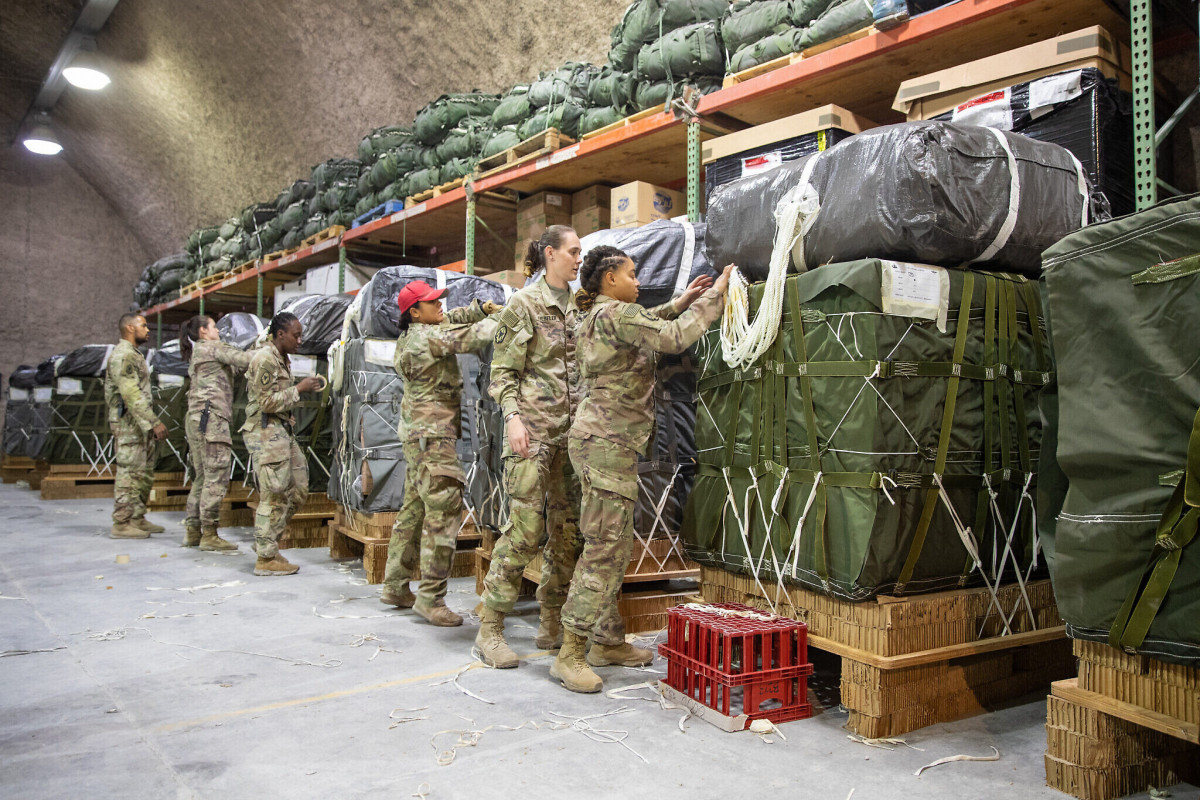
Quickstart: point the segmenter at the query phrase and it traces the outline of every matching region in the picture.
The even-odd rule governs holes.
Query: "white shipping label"
[[[11,388],[9,390],[9,399],[15,401],[27,401],[29,398],[29,393],[27,389]]]
[[[974,98],[955,107],[952,116],[953,123],[997,128],[1003,130],[1011,130],[1013,126],[1010,87]]]
[[[75,378],[62,377],[58,379],[55,392],[60,395],[78,395],[83,394],[83,388],[82,381]]]
[[[364,358],[369,363],[389,367],[393,367],[397,341],[388,339],[364,339]]]
[[[881,283],[882,311],[887,314],[935,320],[940,331],[945,333],[949,303],[950,280],[948,270],[932,266],[883,260],[881,264]]]
[[[52,401],[53,390],[52,387],[35,387],[33,394],[34,402],[39,403],[44,403]]]
[[[1081,95],[1081,69],[1044,77],[1030,82],[1028,103],[1031,116],[1036,118],[1052,110],[1054,105],[1069,101]]]
[[[172,386],[181,386],[185,383],[185,376],[162,374],[158,374],[157,379],[159,387]]]
[[[303,355],[289,355],[291,371],[294,377],[304,378],[316,375],[316,370],[317,366],[315,357]]]
[[[744,177],[774,169],[782,164],[782,151],[772,151],[766,153],[745,157],[741,159],[741,176]]]

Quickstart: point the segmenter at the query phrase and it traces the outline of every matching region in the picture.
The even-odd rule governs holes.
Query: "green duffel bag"
[[[439,176],[442,183],[468,176],[474,169],[475,159],[463,158],[453,158],[441,166]]]
[[[193,271],[194,268],[180,268],[165,271],[159,275],[154,287],[154,291],[160,294],[168,292],[175,292],[182,286],[187,285],[193,281],[187,279]]]
[[[838,0],[791,0],[792,8],[792,25],[797,28],[804,28],[823,14],[831,6]]]
[[[440,166],[441,162],[437,155],[436,147],[431,147],[419,146],[416,151],[416,158],[413,169],[409,172],[418,170],[422,168],[435,168]]]
[[[209,262],[205,265],[202,277],[207,277],[227,272],[234,266],[233,260],[228,256],[222,256],[219,258]]]
[[[677,79],[691,75],[723,75],[725,71],[725,53],[716,22],[710,21],[677,29],[643,47],[638,56],[636,74],[639,81],[655,81],[667,79]]]
[[[327,227],[324,214],[319,214],[309,218],[306,222],[302,229],[302,238],[307,238],[323,230]]]
[[[624,119],[625,115],[624,110],[611,107],[587,108],[582,115],[579,122],[579,135],[584,135]]]
[[[413,131],[416,141],[431,147],[442,141],[449,132],[463,119],[469,117],[483,118],[491,116],[501,100],[498,95],[473,92],[467,93],[443,95],[419,111],[414,122]]]
[[[359,176],[356,186],[358,194],[360,198],[372,192],[373,188],[371,181],[371,167],[364,167]]]
[[[632,72],[640,50],[644,46],[679,28],[709,21],[719,21],[724,15],[729,5],[728,0],[636,0],[626,11],[614,35],[614,41],[618,37],[622,47],[610,51],[610,63],[623,72]]]
[[[308,200],[316,193],[316,186],[312,181],[305,179],[297,179],[291,186],[288,195],[289,199],[285,206],[303,200]]]
[[[682,95],[684,87],[690,85],[699,89],[702,95],[720,90],[722,82],[722,77],[714,76],[699,76],[673,84],[669,80],[656,83],[643,83],[638,85],[634,105],[636,111],[642,111],[661,105],[666,102]]]
[[[253,233],[261,225],[265,225],[268,221],[276,216],[278,212],[273,202],[263,202],[253,204],[245,208],[239,215],[239,225],[244,232]]]
[[[590,105],[594,107],[612,107],[618,109],[627,109],[633,100],[635,83],[633,74],[619,72],[609,67],[604,67],[601,72],[589,85],[587,99]]]
[[[787,31],[793,27],[793,0],[740,0],[733,4],[721,23],[721,36],[725,47],[732,53],[763,38]]]
[[[481,153],[481,158],[487,158],[500,153],[519,144],[522,140],[518,130],[517,126],[506,126],[505,128],[495,131],[484,147]]]
[[[335,158],[324,161],[313,168],[311,176],[315,189],[320,190],[326,189],[335,182],[347,180],[356,180],[361,168],[361,164],[357,159]]]
[[[187,249],[189,253],[195,253],[199,248],[208,246],[219,237],[219,227],[208,227],[195,230],[189,236],[187,243]]]
[[[528,96],[530,87],[526,85],[515,86],[507,92],[494,111],[491,118],[492,127],[498,129],[511,125],[518,125],[525,121],[534,112]]]
[[[359,198],[356,181],[339,181],[330,186],[322,195],[322,211],[326,213],[335,211],[344,208],[352,208]]]
[[[274,218],[267,223],[256,233],[254,238],[255,246],[259,247],[260,253],[265,253],[272,252],[284,233],[285,229],[281,221],[281,215]]]
[[[288,186],[279,192],[275,198],[274,205],[277,212],[281,212],[292,202],[291,198],[292,194],[291,186]]]
[[[325,219],[325,227],[340,226],[348,229],[351,227],[354,217],[351,209],[340,208],[330,213]]]
[[[218,229],[218,237],[222,239],[230,239],[236,235],[241,226],[239,217],[231,217],[224,222]]]
[[[873,24],[873,0],[842,0],[831,5],[818,17],[805,28],[797,43],[797,52],[869,26]]]
[[[385,126],[371,131],[360,143],[358,149],[359,160],[366,165],[373,164],[376,159],[385,152],[413,142],[414,138],[411,130],[402,126]]]
[[[376,194],[377,201],[377,205],[384,203],[390,200],[402,200],[409,196],[408,188],[409,182],[407,176],[386,186]]]
[[[295,228],[302,226],[309,215],[307,209],[308,202],[303,200],[292,203],[277,218],[280,230],[286,232]]]
[[[303,225],[297,228],[294,228],[286,232],[279,243],[279,249],[286,250],[292,249],[298,247],[304,237],[303,230]]]
[[[477,156],[491,135],[490,123],[480,120],[466,119],[459,123],[435,149],[439,162],[443,164],[456,159],[468,159]]]
[[[701,563],[757,578],[764,586],[799,585],[846,600],[861,601],[882,593],[917,593],[952,588],[983,581],[1008,583],[1033,576],[1037,543],[1033,501],[1041,438],[1036,403],[1054,368],[1041,325],[1037,285],[1021,277],[867,259],[826,265],[782,281],[780,327],[769,349],[752,364],[734,369],[724,359],[719,322],[696,345],[700,372],[695,433],[697,472],[680,533],[688,556]],[[767,282],[748,290],[751,317],[762,304]],[[920,300],[907,287],[923,286]]]
[[[550,128],[556,129],[567,136],[574,137],[578,135],[579,121],[585,109],[582,105],[571,102],[565,102],[556,106],[539,109],[528,121],[521,126],[518,131],[522,141],[538,134]]]
[[[798,43],[804,31],[797,29],[791,29],[786,31],[768,36],[738,50],[730,58],[728,69],[729,73],[736,73],[798,51]]]
[[[416,168],[418,164],[418,148],[413,146],[402,146],[380,155],[370,170],[370,183],[372,188],[379,190]]]
[[[1101,642],[1166,661],[1200,667],[1200,477],[1200,337],[1196,333],[1200,299],[1200,194],[1166,200],[1144,211],[1085,227],[1063,238],[1042,253],[1051,342],[1058,365],[1057,396],[1043,396],[1042,416],[1056,421],[1054,455],[1063,483],[1039,493],[1038,518],[1060,613],[1072,638]]]
[[[221,257],[235,258],[243,248],[242,233],[239,228],[235,235],[228,239],[222,240],[219,247],[218,254]]]
[[[361,196],[356,205],[354,211],[354,217],[357,218],[367,213],[372,209],[381,204],[374,192]]]
[[[306,218],[317,214],[324,213],[324,190],[320,190],[306,203]]]
[[[442,183],[440,169],[439,167],[428,167],[416,171],[408,176],[408,191],[409,195],[415,195],[432,188]]]

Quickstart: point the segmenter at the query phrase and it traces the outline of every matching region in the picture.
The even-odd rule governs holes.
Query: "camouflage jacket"
[[[681,314],[676,314],[670,303],[648,310],[635,303],[626,303],[601,295],[579,324],[579,367],[584,395],[570,433],[601,437],[643,453],[654,430],[653,392],[658,353],[680,353],[696,342],[720,315],[723,307],[719,293],[710,288]]]
[[[544,276],[536,282],[515,293],[499,316],[499,325],[495,335],[489,392],[506,416],[516,410],[528,430],[531,442],[562,443],[569,430],[572,413],[579,399],[575,354],[578,313],[572,295],[565,315],[556,305]],[[504,436],[506,455],[510,445]]]
[[[300,403],[300,395],[292,378],[289,361],[272,343],[254,352],[247,372],[247,394],[246,419],[241,431],[257,431],[262,425],[264,415],[270,418],[290,424],[291,420],[290,410]]]
[[[233,416],[233,387],[235,378],[246,371],[254,354],[243,351],[223,342],[202,340],[195,343],[189,364],[188,417],[201,415],[207,407],[210,413],[228,422]]]
[[[477,300],[470,307],[454,309],[446,313],[446,320],[440,325],[414,324],[399,336],[393,365],[404,381],[404,387],[398,433],[401,441],[441,438],[458,439],[461,433],[461,396],[463,381],[455,354],[482,350],[492,341],[498,322],[486,316]]]
[[[149,368],[143,355],[128,340],[122,339],[114,348],[109,358],[105,375],[104,392],[108,422],[115,425],[123,418],[131,419],[143,432],[148,432],[160,422],[153,410]]]

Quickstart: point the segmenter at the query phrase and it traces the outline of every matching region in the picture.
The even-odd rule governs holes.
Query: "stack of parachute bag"
[[[350,227],[354,218],[354,213],[360,196],[359,185],[362,164],[357,159],[335,158],[324,161],[313,168],[311,175],[314,192],[307,209],[308,215],[301,229],[300,240],[306,239],[332,226]]]
[[[416,154],[417,162],[408,174],[405,196],[415,195],[470,174],[490,137],[491,119],[500,101],[499,95],[476,92],[443,95],[419,111],[414,119],[412,132],[417,145]]]
[[[447,291],[443,302],[447,309],[469,306],[474,301],[504,303],[512,293],[511,287],[482,278],[435,269],[410,266],[393,266],[380,269],[357,295],[345,318],[341,339],[329,352],[331,389],[333,393],[333,464],[328,483],[329,497],[350,510],[364,513],[397,512],[403,501],[405,466],[399,429],[403,382],[393,366],[399,330],[398,292],[411,281],[418,280]],[[476,410],[481,359],[475,354],[457,355],[464,382],[462,401],[462,435],[456,447],[466,475],[472,476],[478,451]]]
[[[1059,377],[1054,391],[1043,393],[1041,409],[1046,421],[1038,510],[1040,527],[1059,609],[1071,638],[1107,642],[1120,649],[1195,668],[1200,666],[1200,557],[1196,537],[1200,508],[1200,338],[1195,333],[1200,311],[1200,195],[1165,200],[1149,209],[1074,232],[1043,254],[1045,303]],[[1148,700],[1146,705],[1170,704],[1173,698],[1165,694]]]
[[[19,365],[9,377],[5,406],[5,417],[0,450],[7,456],[35,458],[40,453],[45,434],[51,391],[49,386],[38,386],[36,367],[29,365]]]
[[[687,551],[703,564],[754,577],[760,587],[799,585],[855,602],[882,593],[912,593],[980,583],[1026,582],[1042,564],[1033,513],[1041,437],[1037,398],[1054,376],[1036,282],[1043,250],[1084,224],[1092,204],[1086,174],[1068,150],[996,129],[919,121],[875,129],[842,141],[826,151],[717,187],[708,208],[706,247],[712,264],[734,263],[758,285],[733,282],[723,323],[701,340],[696,444],[700,466],[683,528]]]
[[[729,55],[728,72],[735,73],[793,53],[797,53],[871,25],[873,20],[873,0],[735,0],[721,23]]]

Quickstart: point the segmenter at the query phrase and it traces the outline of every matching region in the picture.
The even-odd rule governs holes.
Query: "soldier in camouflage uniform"
[[[188,363],[189,385],[186,430],[193,470],[192,485],[188,495],[185,523],[185,547],[198,547],[204,551],[231,553],[238,551],[237,545],[218,536],[220,507],[228,488],[232,458],[232,440],[230,427],[233,411],[233,381],[249,367],[251,355],[221,341],[218,330],[212,319],[206,316],[195,316],[186,323],[179,337],[181,355]]]
[[[394,357],[395,369],[404,382],[399,429],[406,465],[404,499],[391,533],[381,602],[399,607],[411,607],[432,624],[441,627],[461,626],[463,618],[448,608],[444,603],[463,506],[463,489],[466,479],[455,448],[461,433],[461,394],[463,381],[455,354],[480,351],[489,345],[496,329],[496,320],[486,317],[501,307],[489,302],[443,312],[439,299],[446,293],[417,280],[406,285],[398,294],[401,330]],[[407,585],[419,562],[421,580],[415,599]]]
[[[540,623],[535,642],[542,649],[556,648],[561,640],[560,612],[582,543],[578,535],[579,483],[570,466],[565,440],[578,394],[575,349],[576,308],[568,284],[577,275],[580,258],[579,237],[568,226],[551,226],[528,250],[525,267],[530,275],[545,268],[544,277],[514,294],[499,317],[492,360],[490,394],[502,409],[507,430],[504,445],[504,485],[510,499],[509,518],[494,549],[489,571],[484,580],[483,612],[476,644],[486,664],[501,668],[517,667],[519,659],[504,639],[504,616],[513,610],[524,570],[535,555],[544,534],[548,534],[537,597],[541,604]]]
[[[680,353],[697,341],[723,311],[722,301],[731,268],[727,268],[715,284],[706,276],[695,279],[682,295],[649,311],[637,304],[638,284],[632,260],[622,255],[587,264],[581,273],[582,293],[595,302],[582,316],[579,327],[578,361],[584,394],[570,431],[568,447],[572,464],[581,478],[583,496],[580,528],[584,543],[563,611],[564,643],[550,673],[574,692],[598,692],[603,682],[589,666],[648,663],[653,655],[638,648],[608,646],[601,638],[604,620],[616,609],[618,595],[632,553],[634,508],[638,497],[637,461],[651,443],[655,421],[652,395],[658,353]],[[588,636],[595,640],[584,658]]]
[[[295,574],[300,568],[279,554],[278,540],[294,513],[306,501],[308,490],[308,464],[292,433],[293,418],[290,411],[299,404],[301,393],[318,390],[322,384],[318,378],[310,376],[293,385],[289,357],[295,353],[302,341],[302,325],[292,313],[280,312],[272,319],[269,330],[271,342],[254,353],[247,372],[248,397],[245,422],[241,430],[254,462],[259,501],[255,517],[255,540],[257,557],[254,574],[260,576]]]
[[[119,326],[121,340],[110,355],[106,371],[104,388],[108,422],[113,433],[116,468],[111,538],[145,538],[166,529],[145,519],[146,505],[153,482],[153,471],[157,442],[166,438],[167,428],[154,414],[151,404],[150,372],[144,357],[137,348],[149,339],[149,329],[143,316],[125,313],[120,319]]]

